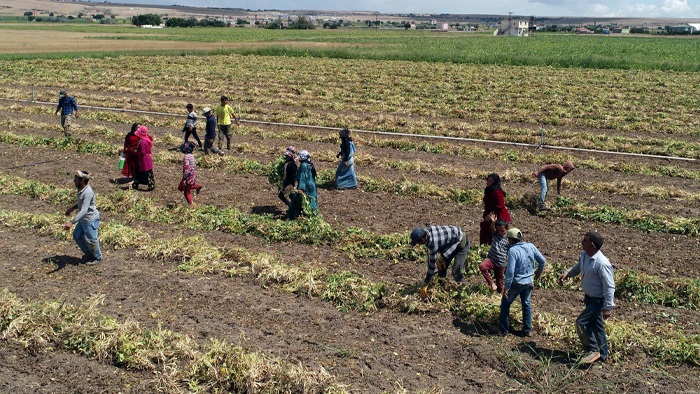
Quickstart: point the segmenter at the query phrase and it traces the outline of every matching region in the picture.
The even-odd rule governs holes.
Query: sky
[[[382,13],[492,14],[505,15],[512,11],[514,15],[557,16],[616,17],[678,18],[698,20],[700,16],[700,0],[488,0],[317,0],[111,0],[111,2],[143,4],[178,5],[216,7],[252,9],[356,11],[376,11]]]

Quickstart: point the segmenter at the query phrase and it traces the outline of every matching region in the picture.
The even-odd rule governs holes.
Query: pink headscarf
[[[134,134],[139,137],[141,138],[145,138],[149,137],[148,132],[148,130],[146,126],[140,125],[136,130]]]

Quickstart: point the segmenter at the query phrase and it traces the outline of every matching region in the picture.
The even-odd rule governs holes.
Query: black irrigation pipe
[[[565,150],[571,151],[625,156],[693,162],[698,159],[673,156],[669,156],[635,153],[610,151],[582,148],[578,148],[543,144],[543,137],[539,144],[535,144],[490,140],[445,136],[439,136],[369,130],[352,129],[353,132],[396,137],[403,137],[478,143],[515,146],[520,147],[542,149]],[[139,114],[178,117],[184,117],[187,115],[182,115],[163,112],[146,111],[127,109],[95,106],[81,105],[80,108]],[[265,121],[243,120],[239,120],[243,123],[313,129],[317,130],[338,131],[338,127],[319,126]],[[55,106],[55,103],[27,100],[12,99],[0,97],[0,100],[23,103]]]

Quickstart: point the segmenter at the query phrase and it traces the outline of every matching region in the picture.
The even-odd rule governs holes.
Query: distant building
[[[436,25],[436,30],[441,31],[448,31],[449,29],[449,23],[445,22],[438,22]]]
[[[619,34],[629,34],[630,32],[630,28],[628,27],[615,27],[612,29],[612,33]]]
[[[672,34],[694,34],[700,31],[700,23],[686,23],[670,26],[669,31]]]
[[[501,35],[516,36],[529,36],[529,22],[526,20],[514,20],[516,19],[508,20],[506,19],[501,22],[500,27],[497,34]]]
[[[592,34],[596,33],[594,31],[584,27],[580,27],[582,28],[577,28],[575,31],[576,34]]]

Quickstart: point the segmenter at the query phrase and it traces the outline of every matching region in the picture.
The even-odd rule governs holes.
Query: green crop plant
[[[369,281],[356,274],[347,271],[337,274],[332,274],[326,277],[326,288],[322,296],[323,300],[328,301],[334,304],[342,311],[348,311],[353,310],[361,312],[371,312],[377,310],[377,302],[387,295],[388,290],[384,284],[376,284]]]
[[[424,252],[408,246],[408,237],[402,233],[379,235],[363,229],[353,228],[335,230],[319,216],[294,222],[284,222],[273,220],[265,216],[247,214],[233,208],[219,208],[202,205],[193,210],[184,207],[168,208],[159,207],[153,199],[141,198],[127,191],[118,191],[107,195],[99,195],[98,200],[104,210],[126,214],[134,220],[144,220],[168,224],[181,223],[190,228],[200,230],[219,230],[240,234],[252,234],[273,242],[289,240],[320,245],[330,245],[354,257],[372,257],[395,261],[423,261]],[[26,226],[66,240],[68,235],[60,226],[63,221],[58,215],[36,215],[1,210],[0,215],[9,225]],[[177,238],[171,242],[155,248],[154,252],[164,250],[179,253],[183,270],[189,271],[208,270],[207,265],[202,266],[199,262],[207,259],[207,251],[200,239],[187,240]],[[137,245],[149,236],[138,229],[113,221],[105,222],[101,235],[101,240],[115,249]],[[44,196],[63,195],[69,191],[36,182],[8,176],[1,176],[7,185],[3,192],[39,197]],[[679,280],[665,285],[671,289],[664,292],[663,297],[675,299],[674,306],[692,307],[700,297],[699,285],[695,282]],[[488,246],[473,246],[465,267],[465,273],[471,276],[479,274],[478,265],[488,252]],[[567,268],[551,261],[542,276],[539,285],[546,288],[555,286],[557,275]],[[618,292],[621,297],[632,299],[636,298],[651,303],[660,303],[654,299],[642,296],[643,290],[637,289]],[[204,252],[202,256],[194,259],[186,257],[196,253],[180,246],[183,242],[191,244],[194,249]],[[237,267],[224,262],[222,267],[216,268],[235,276]],[[622,290],[632,278],[618,277]],[[576,281],[567,281],[567,288],[575,287]],[[343,238],[343,243],[339,244],[331,241]],[[236,252],[218,251],[225,255]],[[149,257],[160,258],[156,254]]]

